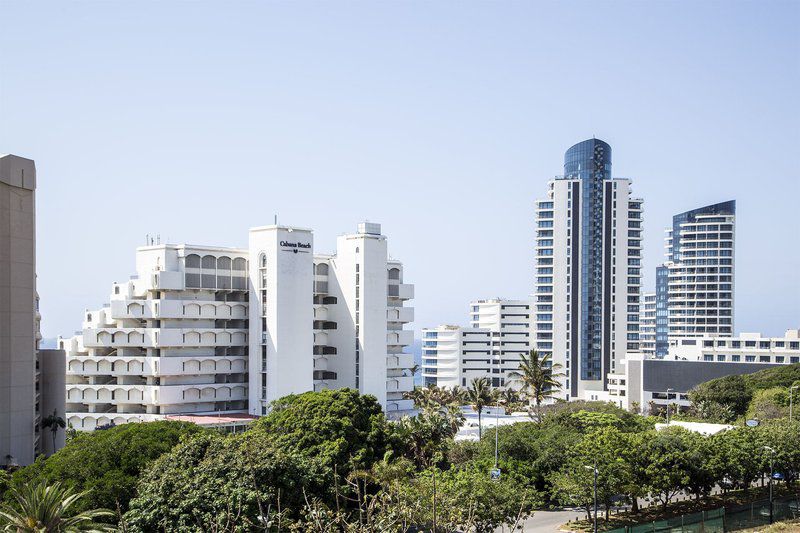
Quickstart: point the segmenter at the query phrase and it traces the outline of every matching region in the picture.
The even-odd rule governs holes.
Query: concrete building
[[[0,465],[30,464],[38,453],[52,453],[53,444],[49,434],[43,438],[41,424],[43,414],[50,414],[55,410],[59,416],[64,416],[63,388],[51,389],[59,380],[60,361],[64,354],[54,350],[39,350],[41,335],[39,331],[40,319],[36,286],[36,256],[35,252],[36,232],[35,207],[36,170],[34,161],[13,155],[0,155]],[[63,445],[64,435],[63,429],[57,437],[56,446]]]
[[[497,298],[470,302],[470,328],[446,325],[423,329],[423,363],[422,368],[423,383],[449,387],[456,386],[467,387],[474,378],[487,377],[494,388],[514,386],[508,374],[519,369],[520,355],[527,355],[530,350],[531,302],[526,300],[508,300]]]
[[[386,241],[377,224],[362,224],[356,233],[339,237],[336,255],[315,254],[312,230],[278,225],[251,229],[247,249],[168,244],[137,248],[136,259],[137,275],[128,281],[113,284],[109,307],[87,312],[80,334],[59,341],[67,353],[68,418],[76,429],[90,430],[107,424],[160,419],[181,415],[227,417],[235,422],[247,415],[265,415],[272,401],[287,394],[330,388],[351,387],[375,396],[389,413],[410,408],[412,403],[401,396],[413,386],[408,370],[413,365],[412,356],[402,350],[413,341],[413,333],[402,328],[413,319],[413,309],[403,305],[413,297],[413,285],[403,284],[402,263],[387,258]]]
[[[709,380],[730,375],[747,374],[777,366],[800,363],[800,330],[787,330],[784,337],[766,338],[756,333],[743,333],[736,337],[681,338],[673,342],[666,357],[652,359],[639,354],[629,354],[621,372],[609,377],[611,383],[608,400],[612,401],[624,408],[629,408],[634,402],[646,411],[651,405],[659,409],[673,403],[685,408],[690,405],[688,393],[694,387]]]
[[[631,180],[611,177],[611,147],[599,139],[589,139],[573,146],[565,154],[564,175],[550,181],[546,198],[536,201],[535,277],[534,284],[534,347],[542,354],[552,354],[553,362],[561,364],[565,373],[563,399],[591,398],[608,392],[607,374],[615,372],[627,352],[639,352],[639,338],[642,237],[642,200],[632,196]]]
[[[657,305],[655,293],[644,293],[642,296],[640,314],[640,350],[646,357],[651,358],[655,356],[656,348],[656,311]]]
[[[668,273],[667,285],[668,329],[669,340],[688,337],[721,336],[732,336],[734,331],[735,219],[735,201],[728,201],[695,209],[674,216],[672,227],[666,230],[666,248],[667,262],[663,265]]]

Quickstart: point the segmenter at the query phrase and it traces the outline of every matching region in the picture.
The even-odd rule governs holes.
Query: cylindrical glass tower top
[[[565,154],[564,171],[564,176],[568,178],[576,178],[587,179],[592,178],[611,179],[611,148],[609,144],[601,140],[592,138],[576,144],[567,150]]]

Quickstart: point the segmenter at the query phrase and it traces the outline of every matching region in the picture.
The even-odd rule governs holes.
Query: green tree
[[[66,427],[66,423],[64,419],[57,414],[57,410],[54,409],[53,413],[44,418],[41,423],[43,429],[48,429],[51,431],[53,446],[53,452],[56,453],[56,442],[58,430]]]
[[[598,502],[604,506],[607,520],[609,510],[613,503],[615,497],[626,492],[630,485],[631,475],[629,465],[621,458],[628,443],[624,433],[613,427],[603,427],[585,435],[573,448],[565,466],[551,477],[554,495],[562,504],[579,506],[585,510],[590,518],[594,501],[594,468],[597,467],[597,490]]]
[[[38,533],[90,531],[110,531],[114,529],[109,526],[95,523],[95,519],[111,517],[113,512],[102,509],[85,510],[81,512],[72,511],[87,492],[76,492],[58,482],[48,485],[42,481],[37,483],[28,483],[12,487],[10,491],[11,500],[0,507],[0,526],[5,531],[14,531],[18,533]]]
[[[460,409],[452,409],[444,412],[429,410],[424,410],[413,417],[406,416],[399,420],[394,426],[396,440],[400,442],[396,447],[420,469],[428,468],[443,461],[446,457],[453,438],[464,419],[463,414]]]
[[[714,454],[710,459],[711,465],[722,481],[746,491],[759,476],[763,470],[764,462],[764,454],[759,441],[759,433],[757,429],[746,427],[739,427],[719,433],[711,437]]]
[[[87,492],[86,496],[74,503],[78,511],[100,508],[127,510],[128,502],[135,495],[137,478],[148,464],[171,449],[183,435],[205,431],[195,424],[167,421],[125,424],[106,430],[80,434],[68,442],[66,446],[48,458],[40,457],[32,464],[15,472],[13,477],[15,484],[59,481],[77,491]]]
[[[382,459],[385,453],[393,449],[393,432],[388,423],[377,400],[372,395],[361,395],[353,389],[326,390],[286,396],[275,401],[271,412],[254,423],[250,433],[264,433],[275,448],[309,458],[318,459],[332,471],[335,466],[341,479],[353,470],[368,470],[375,461]]]
[[[800,475],[800,429],[800,421],[796,420],[790,422],[786,419],[780,419],[765,422],[756,428],[756,448],[762,450],[760,454],[763,458],[762,468],[765,473],[769,473],[769,465],[768,456],[763,447],[768,446],[775,450],[774,459],[774,470],[783,474],[787,483],[797,480]]]
[[[482,427],[481,418],[483,409],[492,403],[494,397],[488,378],[474,378],[470,386],[467,390],[467,398],[469,403],[478,415],[478,419],[479,441],[482,436]]]
[[[482,465],[471,464],[461,468],[451,468],[447,470],[432,469],[421,472],[416,477],[407,479],[399,488],[402,505],[412,511],[412,521],[418,525],[423,525],[425,530],[431,530],[436,516],[436,531],[454,532],[459,531],[491,532],[505,524],[519,524],[541,501],[540,495],[526,485],[525,478],[508,468],[504,468],[500,481],[491,481],[488,469]]]
[[[284,450],[276,449],[264,433],[248,432],[240,435],[226,436],[210,433],[196,435],[181,442],[171,451],[154,462],[140,480],[137,497],[131,501],[130,509],[124,516],[125,526],[134,531],[250,531],[264,527],[267,520],[295,516],[305,503],[304,495],[310,498],[319,497],[328,501],[328,487],[332,480],[323,477],[326,470],[318,462]]]
[[[505,413],[509,415],[522,408],[523,403],[519,392],[509,387],[501,390],[497,399],[498,403],[504,408]]]
[[[509,373],[509,378],[521,384],[521,393],[526,396],[535,407],[537,421],[541,421],[541,406],[542,402],[557,395],[562,386],[559,378],[564,377],[563,373],[559,372],[561,365],[553,362],[549,354],[540,357],[536,350],[531,350],[528,357],[521,355],[519,369]]]
[[[712,421],[731,422],[745,414],[756,391],[778,387],[787,388],[800,379],[800,364],[791,364],[759,371],[751,374],[728,376],[712,380],[699,385],[689,393],[693,411],[698,416]]]
[[[647,486],[654,499],[660,502],[665,508],[669,503],[689,482],[687,467],[689,459],[689,452],[686,436],[687,430],[680,428],[667,428],[660,431],[648,432],[643,452],[647,458],[645,473],[647,480]]]
[[[715,452],[712,439],[702,434],[691,432],[684,432],[682,436],[686,444],[686,458],[685,469],[687,477],[684,485],[684,489],[695,496],[697,500],[708,496],[721,478],[720,472],[715,465],[714,458]]]
[[[746,415],[748,419],[768,420],[780,418],[788,418],[789,406],[789,392],[787,388],[781,387],[774,387],[766,389],[758,390],[753,393],[753,397],[749,404]]]

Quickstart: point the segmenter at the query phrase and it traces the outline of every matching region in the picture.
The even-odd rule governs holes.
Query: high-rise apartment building
[[[674,216],[672,227],[666,230],[667,262],[663,265],[667,273],[668,340],[687,337],[722,336],[732,336],[734,329],[734,277],[735,201],[728,201],[688,211]],[[657,291],[663,288],[663,277],[660,284],[657,274]]]
[[[660,358],[667,355],[669,347],[669,329],[668,306],[669,282],[669,269],[666,265],[661,265],[656,268],[655,314],[655,321],[654,328],[655,342],[653,355]]]
[[[590,139],[572,146],[565,154],[564,175],[550,181],[547,197],[536,202],[535,278],[534,283],[534,346],[541,354],[551,354],[554,362],[562,364],[566,376],[563,390],[565,399],[585,398],[587,393],[607,391],[607,377],[625,357],[626,351],[639,351],[640,294],[642,250],[642,200],[632,197],[631,180],[611,177],[611,147],[599,139]]]
[[[446,325],[423,329],[423,362],[422,369],[423,383],[449,387],[456,386],[468,387],[473,378],[486,377],[493,388],[516,386],[507,374],[519,369],[520,355],[527,355],[530,349],[531,302],[526,300],[507,300],[497,298],[470,302],[470,328]]]
[[[63,373],[63,353],[53,350],[39,350],[41,335],[39,331],[40,319],[36,286],[36,248],[35,207],[36,169],[34,161],[13,155],[0,155],[0,461],[4,464],[26,465],[32,462],[37,454],[53,452],[50,436],[42,437],[41,421],[43,414],[51,414],[54,409],[60,416],[64,416],[63,389],[51,390],[53,384],[59,382],[59,372]],[[64,431],[57,435],[56,446],[63,445]]]
[[[137,275],[127,282],[113,284],[110,306],[86,313],[82,331],[73,338],[59,340],[67,353],[67,395],[69,420],[76,429],[89,430],[112,423],[153,420],[175,415],[265,415],[270,402],[287,394],[330,388],[350,387],[375,396],[389,413],[412,407],[402,394],[412,388],[412,356],[402,350],[413,341],[413,333],[402,328],[413,319],[413,309],[404,305],[413,295],[413,285],[403,283],[403,264],[387,257],[386,239],[377,224],[361,224],[357,233],[340,236],[335,255],[315,254],[312,230],[276,225],[251,229],[248,249],[184,245],[162,245],[139,247],[136,254]]]
[[[642,293],[640,313],[640,350],[646,357],[654,357],[656,349],[656,309],[657,305],[655,293]]]

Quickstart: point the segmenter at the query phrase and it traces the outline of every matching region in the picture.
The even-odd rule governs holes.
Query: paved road
[[[579,510],[566,510],[562,511],[536,511],[533,517],[525,521],[523,527],[523,532],[534,533],[554,533],[559,531],[559,526],[570,520],[574,520],[577,517],[582,517],[584,513]],[[496,530],[499,532],[508,532],[510,528],[503,528]]]

